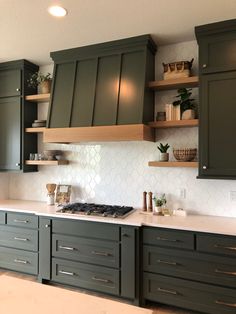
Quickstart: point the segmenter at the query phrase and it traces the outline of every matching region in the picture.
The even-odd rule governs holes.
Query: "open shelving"
[[[26,128],[25,131],[27,133],[43,133],[45,131],[46,127],[39,127],[37,128]]]
[[[199,83],[199,81],[198,76],[193,76],[191,77],[185,77],[177,79],[151,81],[152,82],[149,82],[148,86],[150,89],[158,91],[163,90],[168,90],[181,88],[186,87],[184,88],[189,88],[198,87]]]
[[[197,168],[198,166],[198,162],[192,161],[194,162],[189,162],[171,161],[166,162],[154,161],[149,161],[148,164],[149,167],[180,167]]]
[[[191,120],[180,120],[162,121],[157,121],[148,123],[149,125],[150,126],[154,128],[171,128],[194,127],[198,126],[199,122],[198,119],[193,119]]]
[[[38,94],[25,96],[27,97],[25,99],[30,102],[39,102],[37,103],[44,102],[49,102],[50,98],[50,93],[46,94]]]
[[[69,163],[68,160],[26,160],[25,163],[27,165],[46,165],[44,166],[51,165],[56,165],[54,166],[61,165],[67,165]]]

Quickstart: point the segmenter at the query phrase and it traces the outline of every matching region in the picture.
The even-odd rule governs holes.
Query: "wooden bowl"
[[[194,149],[190,148],[187,148],[183,149],[173,149],[173,154],[176,160],[179,161],[191,161],[195,158],[197,153],[197,149],[195,147]]]

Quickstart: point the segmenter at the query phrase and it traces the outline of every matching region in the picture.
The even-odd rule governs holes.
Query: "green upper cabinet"
[[[135,124],[146,123],[153,120],[154,110],[154,97],[153,92],[146,88],[147,82],[154,79],[154,61],[156,49],[156,45],[148,34],[136,37],[100,44],[51,53],[51,56],[55,63],[51,101],[49,109],[48,127],[52,128],[63,127],[72,127]]]
[[[236,140],[235,142],[236,126],[235,119],[236,111],[236,20],[232,20],[196,27],[196,33],[199,45],[200,86],[199,87],[200,99],[199,114],[200,119],[199,128],[199,178],[236,179]]]
[[[24,132],[25,128],[31,126],[34,119],[37,119],[37,104],[26,102],[24,97],[27,95],[36,93],[36,90],[28,87],[27,81],[32,74],[38,70],[39,67],[25,60],[18,60],[2,63],[0,63],[0,108],[1,112],[0,121],[0,171],[12,171],[21,170],[25,172],[37,171],[37,167],[25,165],[24,161],[29,158],[29,154],[33,152],[37,152],[37,135]]]

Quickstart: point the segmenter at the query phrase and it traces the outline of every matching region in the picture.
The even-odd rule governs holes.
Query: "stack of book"
[[[166,117],[166,121],[181,120],[181,116],[180,105],[176,106],[173,106],[173,104],[166,104],[165,107]]]

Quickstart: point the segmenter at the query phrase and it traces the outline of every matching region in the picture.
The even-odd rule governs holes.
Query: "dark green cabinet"
[[[36,166],[29,166],[25,165],[24,161],[29,158],[29,154],[33,152],[37,152],[37,135],[24,132],[25,128],[31,126],[34,119],[37,119],[37,104],[27,102],[24,96],[31,94],[36,93],[36,90],[28,87],[27,82],[31,74],[32,74],[38,70],[39,67],[25,60],[18,60],[2,63],[0,63],[0,107],[1,111],[0,124],[0,171],[13,171],[22,170],[23,172],[34,171],[38,170]]]
[[[74,127],[95,126],[135,124],[139,124],[146,123],[153,120],[154,108],[154,96],[151,90],[146,88],[147,82],[154,79],[154,61],[156,49],[156,45],[149,35],[145,35],[126,39],[84,47],[55,52],[50,54],[55,63],[53,79],[53,84],[48,123],[48,128]]]
[[[232,20],[196,27],[196,34],[199,46],[199,59],[200,85],[199,89],[200,97],[199,115],[200,119],[199,126],[199,178],[236,179],[236,144],[235,140],[236,126],[235,122],[236,108],[235,104],[236,92],[236,20]]]

